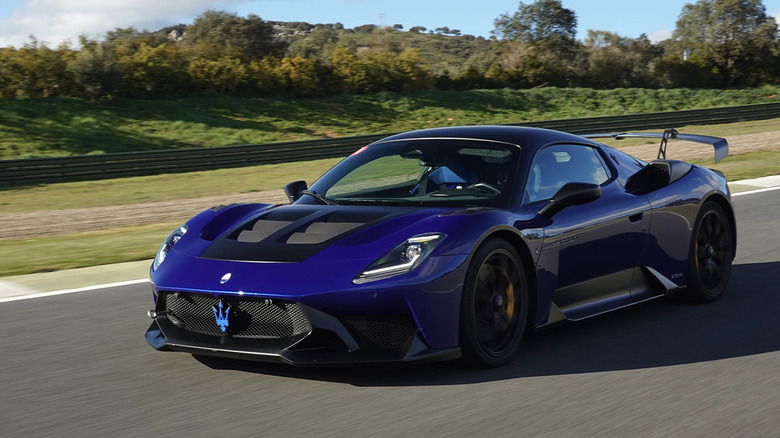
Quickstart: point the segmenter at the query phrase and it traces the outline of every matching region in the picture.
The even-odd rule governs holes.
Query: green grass
[[[321,99],[258,99],[205,96],[176,100],[145,100],[117,99],[93,103],[73,98],[2,100],[0,106],[0,159],[9,159],[196,147],[208,147],[402,131],[434,126],[505,123],[591,116],[615,115],[714,107],[780,101],[780,87],[767,87],[737,90],[697,90],[685,89],[663,90],[627,89],[605,90],[545,88],[525,90],[430,91],[409,93],[382,93],[360,96],[338,96]]]
[[[150,259],[154,257],[158,248],[165,238],[178,223],[166,223],[101,230],[57,236],[41,237],[32,239],[0,240],[0,277],[5,276],[45,272],[123,262]]]
[[[695,163],[709,168],[721,170],[727,177],[728,181],[735,181],[766,176],[776,175],[780,173],[780,151],[759,151],[746,154],[732,156],[714,165],[712,160],[702,161],[692,161]]]
[[[255,166],[251,167],[186,173],[123,178],[118,179],[47,184],[0,190],[0,207],[4,213],[27,212],[116,205],[195,198],[206,196],[254,192],[264,190],[281,189],[286,184],[295,180],[304,179],[310,184],[341,159],[335,158],[299,163],[287,163]]]

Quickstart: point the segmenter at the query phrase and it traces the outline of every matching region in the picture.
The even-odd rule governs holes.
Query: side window
[[[528,177],[524,199],[524,204],[550,199],[562,186],[570,182],[580,182],[602,184],[608,181],[611,177],[611,173],[600,154],[595,148],[579,145],[554,145],[545,148],[538,153],[534,159]]]

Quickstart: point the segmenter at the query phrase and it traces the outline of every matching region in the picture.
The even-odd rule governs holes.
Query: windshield
[[[310,190],[338,204],[349,204],[459,206],[506,206],[512,189],[520,150],[518,146],[498,142],[460,139],[418,139],[393,141],[373,144],[357,152],[337,165],[316,182]],[[307,198],[306,203],[313,202]]]

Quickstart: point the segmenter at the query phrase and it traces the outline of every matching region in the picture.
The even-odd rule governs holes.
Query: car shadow
[[[689,304],[672,297],[652,301],[580,322],[570,322],[534,333],[526,340],[515,359],[503,367],[492,369],[469,368],[459,361],[419,365],[318,368],[301,368],[292,366],[197,356],[197,360],[215,370],[229,369],[259,374],[344,383],[356,386],[413,386],[465,384],[528,377],[599,372],[671,366],[753,355],[780,350],[780,305],[778,283],[779,262],[734,265],[729,286],[721,300],[711,304]]]

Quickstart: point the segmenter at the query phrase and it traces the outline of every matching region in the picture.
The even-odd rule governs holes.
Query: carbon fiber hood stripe
[[[199,256],[203,258],[225,260],[279,262],[301,262],[341,239],[377,223],[415,211],[418,208],[338,206],[287,205],[273,209],[240,224],[221,236]]]

